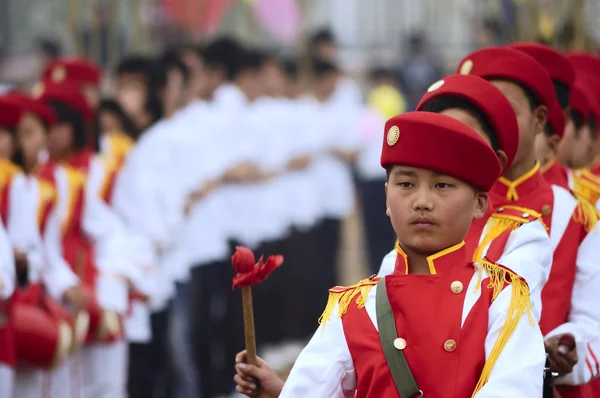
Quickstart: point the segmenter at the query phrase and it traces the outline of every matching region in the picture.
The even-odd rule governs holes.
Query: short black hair
[[[314,58],[312,61],[312,71],[313,75],[317,78],[333,73],[338,73],[339,71],[338,67],[332,62],[318,58]]]
[[[139,56],[135,56],[124,59],[117,68],[118,75],[125,74],[138,74],[144,77],[147,90],[147,97],[143,108],[151,115],[153,122],[160,120],[163,116],[164,112],[162,102],[160,98],[160,93],[167,83],[167,70],[162,63],[155,59],[149,57]]]
[[[586,121],[583,116],[580,112],[574,109],[571,112],[571,117],[573,121],[576,131],[580,130],[584,125],[585,125]]]
[[[189,69],[182,60],[180,51],[176,49],[171,49],[164,53],[160,60],[163,68],[164,68],[167,74],[170,69],[175,69],[181,73],[183,77],[184,83],[188,83],[190,76],[190,71]]]
[[[237,70],[234,76],[235,79],[241,72],[248,71],[253,71],[255,72],[260,70],[264,63],[268,59],[268,55],[264,52],[260,50],[256,49],[245,49],[240,52],[238,62]]]
[[[289,80],[294,80],[298,79],[298,75],[299,75],[297,59],[291,58],[286,58],[282,60],[281,61],[282,68],[286,76]]]
[[[126,114],[122,108],[119,103],[111,99],[103,99],[99,104],[96,111],[95,124],[95,130],[97,134],[95,146],[99,151],[99,135],[104,132],[100,131],[100,113],[107,111],[113,113],[120,121],[123,126],[124,131],[122,132],[135,139],[136,137],[136,130],[132,121]]]
[[[420,110],[421,111],[440,113],[448,109],[455,108],[463,110],[476,119],[482,127],[483,131],[490,138],[492,150],[496,151],[501,150],[498,137],[489,119],[482,111],[469,101],[459,97],[448,95],[435,97],[423,105]]]
[[[556,96],[558,100],[559,104],[563,110],[570,106],[570,90],[568,86],[560,82],[553,80],[554,87]]]
[[[237,74],[239,66],[241,53],[243,49],[242,45],[236,40],[230,37],[222,37],[215,40],[199,51],[204,62],[209,68],[216,69],[222,69],[225,75],[228,80],[233,80]]]
[[[87,132],[86,123],[82,115],[72,107],[62,102],[56,101],[49,101],[48,105],[51,107],[59,123],[66,123],[70,125],[73,131],[73,137],[75,146],[77,150],[81,150],[87,146]]]
[[[141,56],[132,56],[121,61],[117,68],[117,74],[138,74],[143,76],[147,80],[148,88],[151,89],[155,89],[158,87],[164,87],[167,81],[166,70],[158,60],[149,57]]]
[[[310,39],[309,43],[313,48],[320,44],[335,44],[336,40],[335,36],[333,32],[330,28],[321,28],[313,33]]]
[[[594,114],[590,114],[588,121],[588,124],[591,130],[592,137],[595,138],[597,137],[598,133],[598,120],[596,120],[596,118]]]

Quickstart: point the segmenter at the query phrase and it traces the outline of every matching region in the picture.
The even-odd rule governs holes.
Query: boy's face
[[[573,149],[571,161],[573,168],[581,168],[586,166],[592,162],[594,156],[593,143],[593,135],[590,127],[587,123],[582,126],[578,132],[577,137],[578,137]]]
[[[534,150],[537,160],[543,165],[545,164],[554,158],[556,154],[559,138],[557,135],[537,134],[534,141]]]
[[[46,146],[47,131],[41,121],[34,115],[27,113],[21,119],[17,131],[17,139],[19,148],[22,150],[24,158],[30,161],[37,159],[38,155]]]
[[[74,134],[72,127],[69,124],[60,122],[56,124],[49,129],[48,139],[47,141],[48,151],[54,158],[61,158],[70,152],[75,145]]]
[[[566,121],[565,128],[562,139],[560,141],[557,148],[557,156],[560,162],[570,167],[577,142],[577,137],[575,125],[572,118],[570,116]]]
[[[116,98],[118,102],[128,116],[134,120],[144,112],[145,103],[148,95],[148,91],[146,79],[143,75],[134,73],[123,73],[118,77],[117,92]]]
[[[386,202],[389,216],[401,246],[409,254],[431,255],[458,243],[463,240],[473,220],[482,218],[487,208],[488,194],[477,190],[468,184],[456,178],[433,171],[414,167],[395,165],[392,169],[386,187]]]
[[[518,150],[513,164],[521,164],[534,150],[535,137],[539,134],[543,136],[545,127],[547,120],[547,108],[544,106],[539,106],[532,111],[528,99],[526,92],[517,84],[512,82],[501,80],[491,80],[490,82],[500,90],[510,102],[516,114],[519,128],[519,137]]]
[[[15,145],[14,138],[11,132],[7,128],[0,127],[0,158],[9,159],[13,156],[15,149]]]
[[[97,109],[100,99],[101,95],[99,87],[89,84],[84,84],[82,87],[82,91],[85,97],[88,104],[93,110]]]

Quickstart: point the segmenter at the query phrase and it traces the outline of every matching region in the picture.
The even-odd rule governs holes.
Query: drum
[[[72,330],[68,322],[55,318],[38,306],[17,301],[12,304],[11,318],[13,326],[16,352],[18,365],[22,364],[45,368],[50,368],[63,362],[69,355],[73,342],[73,335]]]

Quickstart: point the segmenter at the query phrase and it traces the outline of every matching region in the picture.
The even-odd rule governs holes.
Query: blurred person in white
[[[320,60],[338,65],[340,61],[338,51],[338,44],[334,32],[328,28],[323,28],[314,32],[310,38],[308,44],[309,58]],[[331,102],[341,102],[356,105],[363,103],[363,96],[360,88],[356,81],[340,73],[335,90],[330,99]]]
[[[383,67],[375,67],[371,72],[370,77],[371,89],[367,98],[367,105],[361,113],[360,124],[360,130],[363,143],[357,162],[357,169],[360,187],[360,198],[370,270],[370,274],[376,274],[379,269],[380,259],[388,253],[389,249],[395,242],[395,234],[385,213],[385,192],[384,187],[386,180],[385,171],[381,169],[380,164],[381,143],[380,134],[387,119],[406,112],[406,100],[398,88],[397,74],[391,69]]]
[[[316,292],[325,290],[325,285],[336,284],[338,280],[337,270],[341,239],[341,229],[342,221],[351,215],[355,201],[355,188],[351,168],[357,157],[361,143],[358,120],[362,106],[348,101],[338,101],[336,94],[341,75],[336,65],[330,62],[314,59],[312,65],[313,80],[310,87],[310,98],[315,106],[311,117],[314,121],[312,128],[316,128],[322,140],[320,149],[311,166],[314,174],[320,200],[318,242],[315,252],[319,254],[316,260],[305,265],[309,274],[321,276],[312,281]],[[309,316],[316,320],[319,316],[320,308],[324,296],[315,293],[309,297],[310,307]]]
[[[143,397],[167,397],[169,385],[168,336],[167,331],[171,298],[174,292],[173,282],[169,272],[161,261],[161,256],[172,241],[164,224],[162,191],[168,189],[161,163],[161,140],[170,119],[164,118],[164,105],[162,93],[167,85],[167,72],[160,60],[144,57],[134,57],[123,60],[117,69],[117,100],[139,132],[139,139],[129,154],[116,180],[112,197],[113,208],[126,224],[129,233],[133,235],[139,248],[135,254],[149,266],[146,279],[149,284],[157,282],[156,288],[148,299],[138,298],[131,303],[131,311],[124,323],[129,344],[128,393],[130,398]]]

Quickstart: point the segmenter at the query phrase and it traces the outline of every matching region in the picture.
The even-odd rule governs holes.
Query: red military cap
[[[549,123],[552,128],[552,132],[561,138],[563,137],[565,125],[565,120],[562,108],[556,100],[554,104],[549,110],[548,115],[548,119],[547,123]]]
[[[575,69],[567,57],[554,49],[548,46],[536,43],[517,43],[507,46],[509,47],[526,53],[537,61],[546,69],[552,80],[556,81],[566,86],[571,89],[575,81]]]
[[[50,101],[54,101],[63,103],[69,106],[79,113],[87,122],[91,121],[94,115],[93,111],[88,104],[84,96],[78,86],[72,83],[65,82],[61,83],[43,82],[45,83],[39,83],[34,90],[33,96],[46,104]]]
[[[52,109],[45,104],[41,101],[30,97],[22,93],[14,91],[10,93],[6,96],[8,100],[19,106],[23,113],[31,113],[35,115],[48,125],[53,125],[56,121],[56,117]]]
[[[84,58],[70,57],[65,57],[57,60],[48,65],[44,71],[43,76],[43,81],[50,81],[56,83],[69,82],[73,82],[80,85],[83,84],[89,84],[97,87],[100,83],[101,77],[101,70],[96,64]]]
[[[409,112],[389,119],[386,123],[381,159],[381,165],[385,168],[392,165],[402,165],[422,168],[436,171],[447,174],[465,181],[488,192],[501,174],[501,166],[492,148],[472,129],[465,124],[451,117],[445,115],[427,112]]]
[[[21,116],[21,109],[19,106],[8,99],[7,96],[0,96],[0,126],[6,128],[11,129],[15,128],[18,124]]]
[[[572,52],[566,54],[566,56],[572,64],[577,72],[584,71],[595,75],[600,76],[600,58],[597,57],[588,53],[580,52]]]
[[[482,113],[488,120],[498,140],[499,147],[507,154],[507,163],[504,170],[509,169],[516,155],[518,149],[519,135],[518,125],[515,112],[511,104],[502,93],[494,85],[479,77],[471,75],[453,75],[444,78],[430,86],[418,105],[416,111],[422,110],[427,103],[435,98],[448,97],[454,97],[462,99],[470,103]]]
[[[588,120],[590,114],[591,108],[587,94],[585,93],[585,89],[583,81],[579,79],[577,79],[572,89],[571,94],[571,109],[579,113],[583,117],[584,121]]]
[[[556,100],[556,97],[553,85],[549,75],[544,68],[534,59],[528,55],[520,51],[514,49],[503,47],[489,47],[471,53],[460,62],[458,70],[458,74],[470,74],[481,77],[487,80],[506,80],[514,82],[528,89],[539,100],[541,104],[545,105],[550,109]]]

